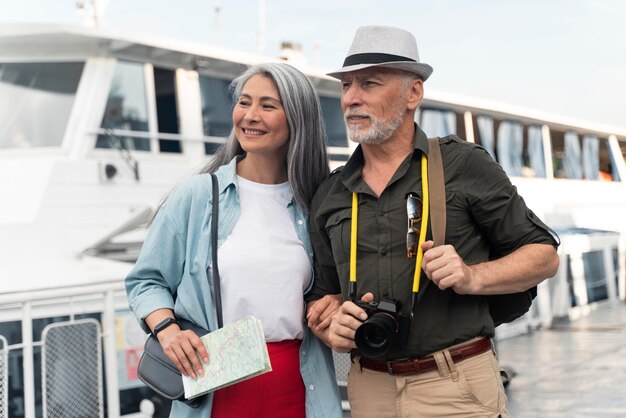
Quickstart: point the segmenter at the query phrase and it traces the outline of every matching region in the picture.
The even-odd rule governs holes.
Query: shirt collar
[[[348,189],[354,192],[359,193],[365,192],[367,186],[362,182],[361,177],[363,162],[363,154],[361,145],[358,145],[354,152],[346,163],[340,174],[342,180]],[[414,151],[419,151],[428,156],[428,139],[426,135],[415,122],[414,124]]]
[[[245,155],[237,155],[227,164],[219,168],[215,173],[218,179],[219,185],[219,192],[220,194],[224,192],[231,185],[237,189],[238,188],[236,166],[237,168],[237,163],[243,159]],[[286,204],[287,207],[294,206],[295,204],[295,199],[292,194],[291,198]]]
[[[414,149],[419,150],[423,153],[428,156],[428,137],[421,129],[418,125],[414,123],[415,132],[414,135]]]
[[[224,192],[229,186],[233,185],[236,187],[237,183],[236,178],[236,168],[237,164],[243,157],[242,155],[238,155],[233,158],[229,163],[225,165],[220,167],[215,173],[218,179],[219,185],[219,190],[220,194]]]

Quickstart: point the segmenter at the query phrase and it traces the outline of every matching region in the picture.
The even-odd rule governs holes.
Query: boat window
[[[584,135],[582,141],[582,158],[583,178],[591,180],[598,180],[600,172],[599,161],[599,155],[600,141],[597,136],[589,135]]]
[[[80,62],[67,62],[63,63],[0,63],[0,149],[38,147],[60,147],[62,142],[84,64]]]
[[[521,123],[512,121],[502,121],[499,126],[497,132],[497,142],[496,151],[498,161],[507,174],[511,176],[522,176],[523,158],[523,127]]]
[[[546,178],[546,168],[544,152],[542,127],[538,125],[532,125],[525,127],[520,121],[500,120],[484,115],[473,116],[475,141],[483,147],[503,168],[510,176],[517,176],[541,178]]]
[[[203,132],[205,136],[212,137],[227,137],[230,133],[232,129],[232,112],[234,100],[229,91],[231,80],[212,77],[204,75],[200,75],[199,79],[202,107]],[[209,155],[214,154],[217,149],[222,145],[222,142],[209,141],[205,140],[205,154]]]
[[[618,170],[615,155],[611,151],[609,145],[609,140],[601,142],[600,157],[600,176],[602,180],[617,181],[615,182],[621,181]],[[626,143],[618,140],[620,146],[621,156],[618,152],[617,158],[626,158]]]
[[[421,120],[419,124],[421,128],[426,134],[429,137],[433,137],[437,136],[441,137],[457,133],[457,115],[452,111],[448,110],[430,109],[426,108],[421,110]]]
[[[584,179],[610,181],[619,181],[619,177],[613,156],[610,151],[609,146],[608,139],[601,139],[594,135],[583,135],[582,142],[582,167]]]
[[[334,147],[345,148],[345,152],[329,152],[329,158],[333,161],[346,161],[350,158],[350,153],[347,135],[340,98],[324,96],[319,96],[320,102],[322,117],[327,137],[327,146]]]
[[[554,176],[556,178],[566,178],[563,166],[564,150],[564,132],[557,131],[550,129],[550,139],[552,151],[552,157]]]
[[[577,133],[572,131],[565,132],[551,131],[551,139],[553,151],[554,171],[555,178],[578,179],[583,179],[582,156],[582,149],[579,137]]]
[[[622,155],[621,158],[626,161],[626,138],[622,137],[621,137],[619,138],[618,139],[618,144]],[[612,158],[611,159],[612,164],[613,164],[612,168],[613,176],[614,181],[620,181],[618,174],[617,164],[615,160],[613,159],[613,155],[611,154]],[[622,180],[626,181],[626,178]]]
[[[542,128],[538,125],[530,125],[527,130],[527,138],[524,139],[524,166],[521,174],[527,177],[546,178],[546,170],[544,152]]]
[[[496,159],[495,149],[494,128],[494,120],[490,117],[481,115],[476,117],[476,122],[475,124],[477,132],[475,132],[475,142],[479,144],[485,148],[494,159]]]
[[[321,111],[328,141],[328,146],[335,147],[348,147],[348,141],[341,103],[339,98],[320,96]]]
[[[566,132],[564,136],[564,145],[563,168],[565,173],[565,177],[571,179],[582,179],[583,177],[581,153],[582,154],[580,142],[578,135],[574,132]]]
[[[108,131],[104,134],[97,135],[96,148],[124,148],[130,150],[150,151],[150,140],[147,134],[148,130],[148,115],[144,71],[144,64],[121,61],[118,60],[114,74],[101,127]],[[134,135],[117,131],[134,131],[145,134]]]
[[[205,136],[227,137],[232,129],[232,112],[234,101],[229,92],[229,86],[232,80],[203,76],[199,77],[201,93],[203,126]]]
[[[154,76],[156,103],[158,126],[158,132],[162,133],[179,134],[179,119],[176,100],[175,77],[175,72],[171,70],[159,68],[154,68]],[[181,140],[163,139],[159,138],[159,148],[160,152],[177,153],[182,153]]]

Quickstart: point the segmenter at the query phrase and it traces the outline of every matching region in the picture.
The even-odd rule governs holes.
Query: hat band
[[[406,61],[407,62],[418,62],[415,60],[407,57],[390,54],[380,53],[361,53],[348,56],[344,61],[343,67],[362,64],[378,64],[390,62]]]

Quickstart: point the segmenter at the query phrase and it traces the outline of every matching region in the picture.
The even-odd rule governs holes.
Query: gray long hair
[[[267,77],[273,81],[279,93],[286,116],[289,129],[288,147],[286,157],[288,179],[296,201],[304,210],[308,208],[318,186],[329,174],[329,168],[326,150],[326,136],[321,113],[320,103],[313,85],[305,75],[290,65],[282,63],[264,63],[251,67],[231,83],[231,89],[236,99],[240,95],[244,85],[252,76],[259,75]],[[207,173],[216,171],[219,167],[228,163],[237,155],[245,153],[235,135],[234,127],[226,142],[216,152],[212,159],[207,162],[198,173]]]
[[[296,202],[302,209],[307,210],[318,186],[329,174],[329,167],[326,150],[326,135],[322,118],[320,103],[313,85],[305,75],[290,65],[282,63],[263,63],[251,67],[233,81],[230,86],[231,93],[237,100],[246,82],[253,76],[260,75],[270,78],[278,90],[286,116],[289,129],[288,147],[286,157],[288,179]],[[213,173],[221,166],[229,163],[235,156],[245,154],[237,138],[233,127],[226,141],[196,174]],[[147,226],[149,226],[162,205],[163,201],[153,214]]]

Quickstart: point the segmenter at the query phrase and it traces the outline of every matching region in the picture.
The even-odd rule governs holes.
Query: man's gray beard
[[[396,116],[392,119],[386,122],[381,121],[369,115],[363,115],[365,116],[369,116],[371,123],[370,128],[366,130],[351,128],[345,119],[349,140],[360,144],[377,145],[386,142],[396,131],[402,124],[404,119],[404,113],[403,109],[398,109]]]

